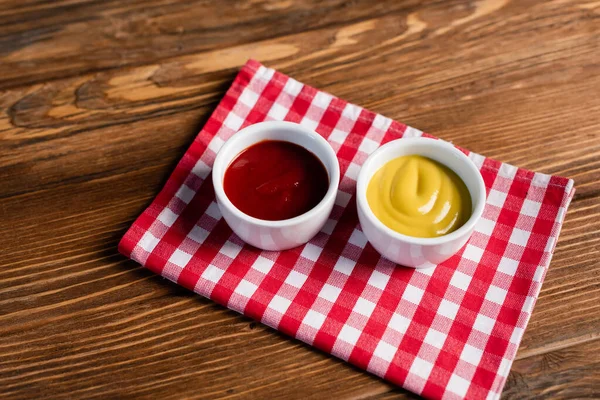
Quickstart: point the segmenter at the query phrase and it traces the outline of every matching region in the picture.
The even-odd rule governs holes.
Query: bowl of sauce
[[[357,202],[358,214],[362,229],[370,243],[385,257],[402,265],[417,268],[426,268],[447,260],[466,244],[483,212],[486,198],[485,186],[479,170],[467,156],[451,144],[440,140],[425,138],[407,138],[393,141],[382,146],[370,155],[361,168],[357,182]]]
[[[270,121],[251,125],[241,130],[228,139],[218,153],[213,166],[213,183],[218,206],[225,220],[235,233],[244,241],[263,250],[286,250],[306,243],[322,228],[330,214],[335,201],[340,177],[338,161],[334,151],[325,139],[315,132],[296,123],[276,121]]]

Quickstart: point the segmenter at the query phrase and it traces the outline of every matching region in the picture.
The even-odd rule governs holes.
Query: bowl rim
[[[410,138],[402,138],[391,141],[379,147],[366,159],[362,166],[357,179],[357,203],[366,218],[380,231],[394,239],[417,245],[442,245],[458,239],[472,230],[482,216],[486,201],[486,190],[482,175],[477,167],[469,157],[451,143],[439,139],[423,137],[414,137]],[[383,153],[393,148],[408,146],[415,143],[419,143],[434,147],[440,151],[450,153],[466,165],[475,177],[475,192],[477,203],[466,223],[456,230],[448,234],[433,238],[425,238],[406,235],[393,230],[387,226],[375,216],[368,203],[366,195],[368,183],[376,171],[368,175],[368,167]]]
[[[222,205],[238,218],[252,224],[270,228],[281,228],[301,224],[322,213],[330,203],[335,201],[337,194],[340,178],[339,162],[335,152],[327,140],[313,130],[298,123],[286,121],[262,121],[242,128],[227,139],[217,153],[212,170],[212,179],[216,197]],[[233,147],[236,142],[249,135],[257,135],[267,130],[293,130],[296,134],[308,136],[324,149],[327,160],[311,151],[299,143],[283,139],[266,139],[287,141],[302,147],[318,158],[325,168],[329,176],[329,185],[325,195],[318,204],[306,212],[295,217],[283,220],[266,220],[253,217],[243,212],[232,203],[226,194],[223,185],[222,178],[230,164],[239,154],[251,146],[260,142],[261,140],[253,141],[248,145],[228,159],[225,158],[225,154],[229,148]],[[331,172],[328,165],[333,165]]]

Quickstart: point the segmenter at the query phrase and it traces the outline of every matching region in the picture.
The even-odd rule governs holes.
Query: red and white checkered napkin
[[[489,193],[483,218],[466,247],[448,261],[431,269],[419,270],[398,266],[380,256],[367,242],[358,223],[354,196],[357,174],[366,157],[381,144],[400,137],[419,136],[421,132],[315,89],[251,60],[244,67],[155,200],[134,223],[120,243],[120,251],[155,272],[191,290],[427,398],[499,398],[545,276],[573,190],[573,180],[531,172],[470,153],[470,157],[480,168]],[[210,176],[211,166],[222,143],[242,127],[264,120],[287,120],[301,123],[326,137],[338,155],[342,177],[334,211],[322,231],[305,246],[282,252],[263,252],[244,244],[227,226],[216,205]]]

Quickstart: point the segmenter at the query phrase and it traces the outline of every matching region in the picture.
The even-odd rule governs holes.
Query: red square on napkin
[[[418,270],[399,266],[381,257],[368,243],[358,224],[355,201],[356,178],[363,162],[380,144],[402,137],[420,136],[422,132],[317,90],[251,60],[244,67],[155,200],[132,225],[118,246],[122,253],[155,272],[191,290],[427,398],[499,398],[544,279],[574,189],[572,180],[528,171],[472,153],[468,154],[480,169],[489,192],[483,217],[467,245],[451,259],[433,268]],[[286,120],[301,123],[326,137],[338,155],[342,177],[334,210],[322,231],[305,246],[282,252],[264,252],[244,244],[227,226],[216,205],[210,176],[211,166],[222,143],[242,127],[265,120]]]

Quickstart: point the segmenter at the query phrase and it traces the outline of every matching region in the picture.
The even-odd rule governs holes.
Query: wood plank
[[[4,58],[0,66],[0,89],[100,71],[155,62],[170,57],[258,42],[268,39],[326,27],[331,27],[364,19],[409,12],[434,1],[421,2],[413,0],[399,2],[391,0],[372,2],[365,0],[352,1],[351,6],[344,0],[262,1],[223,0],[218,2],[198,1],[193,4],[184,0],[117,1],[71,0],[52,4],[34,1],[8,1],[0,12],[0,25],[2,32],[0,39],[0,56]]]
[[[600,340],[596,340],[571,346],[567,348],[561,349],[519,360],[514,363],[503,393],[503,399],[520,399],[538,396],[549,398],[597,398],[600,393],[600,379],[598,375],[598,368],[600,364],[600,359],[597,355],[600,350]]]
[[[297,79],[481,153],[523,167],[575,178],[577,190],[549,271],[504,394],[508,398],[523,396],[593,396],[598,385],[596,357],[600,332],[599,277],[600,231],[600,78],[597,55],[600,45],[599,4],[573,1],[518,1],[386,2],[372,9],[363,0],[344,6],[331,0],[318,7],[310,2],[238,2],[246,12],[217,26],[197,28],[222,12],[209,2],[199,2],[197,8],[178,2],[148,2],[148,12],[161,28],[185,22],[198,29],[171,35],[169,30],[146,30],[141,2],[123,6],[118,2],[70,1],[53,6],[43,2],[19,1],[0,8],[0,27],[11,29],[0,33],[0,87],[7,88],[0,93],[0,204],[2,255],[0,262],[0,386],[4,395],[15,398],[131,397],[266,398],[399,398],[407,393],[173,285],[118,255],[115,246],[127,227],[155,195],[246,59],[253,56]],[[105,15],[114,15],[114,21],[134,21],[122,43],[93,36],[106,27]],[[74,64],[72,54],[51,54],[80,41],[91,45]],[[5,64],[6,54],[29,49],[31,59]],[[11,48],[5,38],[30,37]],[[130,58],[113,60],[114,51],[128,52]],[[274,27],[272,18],[289,23],[286,28]],[[173,50],[178,40],[189,47],[180,52]],[[157,54],[143,50],[156,43]]]

